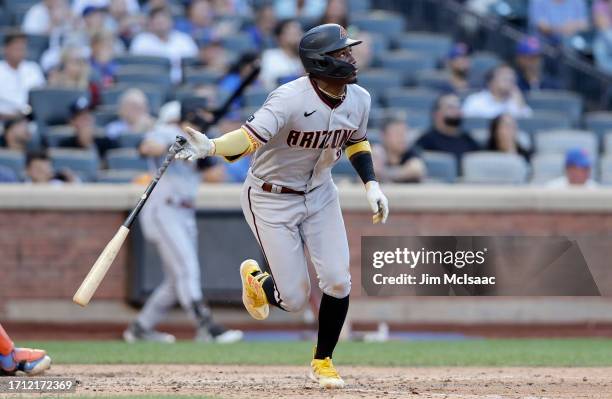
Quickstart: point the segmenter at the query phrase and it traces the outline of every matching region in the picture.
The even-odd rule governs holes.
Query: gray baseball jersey
[[[342,299],[350,293],[349,249],[336,187],[331,178],[331,169],[340,157],[344,145],[365,140],[370,104],[370,95],[362,88],[354,84],[347,86],[344,99],[338,105],[331,104],[308,77],[303,77],[280,87],[271,93],[262,107],[249,118],[243,127],[261,146],[254,153],[250,172],[242,191],[241,202],[245,217],[260,245],[276,286],[275,298],[286,311],[299,311],[307,304],[310,288],[305,251],[306,246],[317,273],[321,290],[328,295]],[[268,192],[262,187],[265,182],[305,192],[305,195]]]
[[[178,302],[193,317],[192,303],[202,299],[200,280],[200,270],[197,249],[197,229],[193,205],[201,179],[201,175],[194,162],[174,160],[164,174],[142,210],[139,218],[145,237],[155,245],[162,261],[164,280],[155,290],[148,300],[138,317],[139,324],[146,329],[152,329],[164,316],[168,310]],[[145,136],[145,140],[150,140],[169,147],[182,132],[177,125],[158,125]],[[151,174],[155,172],[162,162],[164,157],[149,158]]]

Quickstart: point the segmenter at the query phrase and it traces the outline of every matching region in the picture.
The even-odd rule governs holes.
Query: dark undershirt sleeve
[[[367,151],[362,151],[364,152],[359,152],[350,157],[350,161],[353,167],[356,171],[364,184],[370,181],[376,181],[376,176],[374,170],[372,156],[371,152]]]

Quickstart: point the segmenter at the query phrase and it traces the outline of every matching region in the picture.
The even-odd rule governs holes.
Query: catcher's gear
[[[51,364],[51,359],[44,350],[24,348],[16,348],[7,355],[0,355],[0,375],[15,375],[18,371],[30,376],[31,376],[40,374],[49,369]]]
[[[355,66],[348,62],[337,59],[329,55],[329,54],[347,47],[358,45],[362,41],[350,39],[345,29],[341,26],[337,24],[323,24],[309,30],[302,38],[299,45],[299,54],[305,70],[312,76],[322,78],[345,79],[349,78],[356,70]]]
[[[366,194],[368,202],[369,203],[373,213],[373,223],[377,223],[382,222],[383,224],[386,222],[389,212],[388,201],[386,197],[381,190],[377,181],[369,181],[366,185]]]

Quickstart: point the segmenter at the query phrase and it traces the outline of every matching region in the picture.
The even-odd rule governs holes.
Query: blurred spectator
[[[530,157],[530,152],[521,145],[519,141],[519,133],[518,126],[515,119],[510,114],[501,114],[491,120],[489,127],[489,139],[487,147],[487,151],[497,151],[507,153],[512,153],[520,155],[528,162]]]
[[[91,80],[95,82],[101,88],[106,88],[112,86],[115,81],[115,78],[118,66],[114,60],[115,57],[113,49],[113,44],[114,38],[110,32],[100,32],[93,35],[91,42],[91,55],[90,59],[91,75]]]
[[[279,19],[284,19],[295,18],[316,20],[321,18],[325,10],[326,4],[326,0],[275,0],[274,2],[276,14]]]
[[[348,24],[347,7],[346,0],[328,0],[327,5],[324,12],[319,24],[324,24],[331,23],[338,24],[344,27],[348,27],[349,23]]]
[[[364,31],[360,31],[355,36],[355,40],[359,40],[363,42],[360,45],[352,47],[352,53],[357,63],[357,65],[360,70],[364,70],[372,65],[374,56],[372,46],[372,36],[368,33]]]
[[[99,132],[95,124],[95,119],[91,111],[91,106],[89,101],[84,97],[79,97],[70,107],[71,118],[69,123],[73,130],[75,135],[64,138],[59,142],[59,147],[80,149],[87,150],[96,150],[100,157],[103,158],[107,150],[119,147],[116,141],[107,137],[101,132]]]
[[[531,0],[529,4],[529,23],[532,29],[542,37],[552,44],[561,44],[565,40],[580,32],[587,30],[589,26],[586,4],[584,0]]]
[[[467,152],[480,150],[479,146],[475,140],[466,132],[461,130],[462,114],[460,100],[456,94],[449,93],[441,95],[436,101],[432,113],[432,117],[433,127],[416,141],[416,146],[424,150],[446,152],[455,155],[458,160]]]
[[[4,60],[0,61],[0,82],[2,82],[2,87],[0,91],[0,119],[5,119],[14,117],[19,114],[31,112],[28,103],[28,93],[31,89],[45,85],[45,79],[39,66],[34,62],[25,60],[27,48],[27,40],[25,34],[18,32],[8,32],[4,38]]]
[[[216,16],[235,16],[248,17],[252,16],[252,3],[255,3],[251,0],[208,0],[210,1]]]
[[[43,151],[29,153],[26,158],[25,181],[29,183],[40,184],[54,184],[73,183],[80,182],[78,178],[70,169],[63,169],[56,173],[53,168],[51,161],[45,151]]]
[[[454,44],[449,51],[446,62],[446,68],[449,74],[449,77],[446,86],[439,87],[442,92],[452,92],[460,95],[467,94],[470,88],[469,75],[471,66],[470,49],[467,44],[459,42]]]
[[[597,34],[593,46],[593,50],[595,62],[598,67],[607,73],[612,74],[612,5],[610,0],[595,0],[593,4],[593,18],[594,24],[597,30]]]
[[[72,0],[72,10],[75,15],[81,15],[83,11],[86,7],[91,6],[98,8],[107,8],[111,6],[112,0]],[[138,0],[121,0],[125,1],[127,9],[130,14],[137,14],[139,11],[139,7]]]
[[[531,90],[552,89],[559,89],[559,85],[557,81],[543,72],[542,67],[541,47],[539,38],[532,36],[523,38],[517,45],[516,50],[517,82],[518,86],[524,93]]]
[[[516,118],[521,117],[528,117],[532,115],[532,110],[527,104],[520,90],[517,85],[515,72],[509,65],[499,65],[488,72],[486,77],[487,89],[471,95],[466,98],[463,108],[463,114],[467,117],[475,117],[492,118],[502,113],[507,113]]]
[[[226,93],[231,93],[236,90],[244,79],[253,71],[255,64],[254,64],[259,58],[257,53],[251,52],[246,52],[240,56],[240,57],[230,68],[227,74],[220,80],[218,87],[219,90]],[[233,105],[239,108],[243,103],[242,97],[235,100]],[[252,88],[261,86],[257,80],[249,86]]]
[[[90,69],[85,49],[78,47],[68,47],[63,50],[60,63],[58,69],[53,71],[49,74],[48,86],[54,86],[58,87],[82,89],[87,89],[89,85]]]
[[[119,99],[119,119],[108,124],[106,128],[106,137],[113,140],[118,139],[119,136],[126,133],[144,134],[152,128],[155,122],[154,117],[150,114],[147,97],[140,89],[132,88],[124,92]]]
[[[186,18],[182,18],[177,21],[175,25],[175,30],[185,33],[189,35],[198,42],[202,41],[207,42],[217,37],[215,30],[214,17],[212,7],[209,0],[193,0],[187,4]]]
[[[266,88],[270,90],[275,89],[281,82],[285,83],[302,75],[303,69],[298,52],[298,46],[303,32],[299,23],[295,20],[284,20],[276,27],[275,32],[279,48],[265,50],[262,55],[261,78]]]
[[[130,9],[133,2],[132,0],[111,0],[109,6],[109,13],[110,17],[107,21],[107,28],[113,32],[118,38],[122,40],[124,46],[127,47],[135,35],[141,31],[145,23],[145,18],[140,14],[137,3],[135,9]]]
[[[147,25],[148,31],[138,34],[131,43],[130,52],[136,55],[141,55],[165,57],[169,59],[172,63],[171,78],[173,82],[179,82],[181,78],[181,59],[185,57],[196,57],[198,53],[198,49],[192,38],[187,34],[172,29],[172,16],[166,8],[155,8],[150,11]]]
[[[597,183],[591,179],[591,174],[592,164],[588,153],[585,150],[578,148],[567,150],[565,162],[565,176],[560,177],[548,182],[546,186],[552,188],[579,187],[593,188],[597,187]]]
[[[25,14],[22,24],[23,33],[30,34],[47,35],[62,29],[71,23],[72,16],[67,0],[44,0],[33,5]]]
[[[219,72],[225,72],[227,69],[230,61],[227,50],[223,46],[221,40],[215,40],[205,43],[200,43],[198,55],[199,65],[206,67],[207,70]]]
[[[28,118],[21,116],[14,119],[7,120],[4,125],[4,131],[2,137],[0,137],[0,146],[7,149],[25,153],[28,143],[32,137],[32,132],[31,134]]]
[[[256,10],[254,25],[247,29],[248,34],[250,35],[255,46],[259,50],[263,50],[274,47],[276,43],[274,35],[274,29],[277,23],[276,15],[273,6],[270,4],[265,4]]]
[[[420,151],[416,148],[408,143],[409,130],[404,118],[391,118],[383,123],[382,134],[382,151],[377,150],[373,153],[374,157],[378,158],[374,163],[377,167],[376,174],[379,179],[384,182],[409,183],[420,182],[425,175],[426,170],[425,165],[420,156]]]

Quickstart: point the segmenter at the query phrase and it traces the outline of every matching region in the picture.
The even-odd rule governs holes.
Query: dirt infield
[[[321,390],[306,378],[307,367],[280,366],[144,365],[54,365],[48,376],[76,377],[79,382],[77,393],[86,396],[130,395],[147,394],[200,395],[227,398],[267,399],[272,398],[396,398],[403,397],[420,398],[472,399],[488,398],[572,398],[612,398],[612,368],[403,368],[339,367],[347,383],[347,389],[332,392]]]

